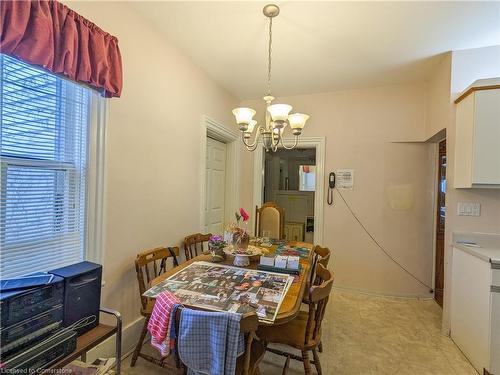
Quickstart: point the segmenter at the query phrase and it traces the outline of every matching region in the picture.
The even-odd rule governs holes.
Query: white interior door
[[[215,234],[222,234],[224,227],[225,197],[226,173],[226,144],[218,141],[211,138],[207,138],[206,180],[205,233],[209,232]]]

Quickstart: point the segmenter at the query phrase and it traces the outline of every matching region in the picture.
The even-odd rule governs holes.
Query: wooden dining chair
[[[327,268],[330,259],[331,253],[330,249],[326,247],[322,247],[317,244],[313,249],[313,259],[311,267],[311,273],[309,281],[309,285],[319,285],[321,281],[316,275],[315,271],[317,264],[321,264],[324,268]],[[303,303],[309,304],[309,299],[308,301],[309,295],[308,290],[306,290],[303,299]],[[318,345],[318,350],[321,354],[323,351],[323,346],[321,340]]]
[[[329,248],[316,245],[313,249],[313,259],[311,267],[312,267],[312,271],[310,277],[310,285],[318,285],[319,280],[316,280],[316,273],[315,275],[316,266],[319,262],[323,267],[328,268],[328,264],[330,260],[331,252]]]
[[[252,345],[253,341],[256,337],[255,333],[259,325],[259,321],[255,312],[250,312],[242,315],[240,322],[240,330],[245,336],[245,349],[243,354],[237,360],[235,375],[250,375],[253,373],[254,365],[251,361],[252,353]],[[179,336],[180,318],[182,311],[185,307],[180,306],[176,311],[175,322],[177,332]],[[177,361],[181,360],[177,357],[175,357]],[[178,342],[176,339],[176,346]]]
[[[319,281],[319,285],[313,285],[309,290],[309,298],[308,311],[300,311],[297,317],[282,325],[278,326],[263,326],[258,329],[257,336],[264,342],[265,350],[287,357],[283,371],[283,374],[287,374],[290,359],[302,361],[306,375],[312,375],[311,363],[315,365],[318,374],[322,375],[322,371],[319,356],[316,349],[321,341],[321,326],[325,311],[332,288],[333,284],[333,277],[330,271],[325,268],[320,262],[316,267],[316,274]],[[290,346],[301,351],[302,356],[298,356],[288,352],[268,347],[268,344],[282,344]],[[310,362],[309,355],[310,350],[313,355],[314,361]]]
[[[211,233],[205,234],[197,233],[185,237],[184,242],[184,247],[186,259],[187,260],[191,259],[205,252],[204,244],[207,243],[207,251],[208,249],[208,241],[212,235]]]
[[[284,209],[280,207],[274,202],[266,202],[259,209],[256,205],[255,226],[255,237],[262,237],[264,231],[268,231],[270,234],[269,236],[274,239],[284,239],[284,230],[285,214]]]
[[[255,363],[251,363],[252,351],[252,344],[254,339],[257,338],[256,333],[257,328],[258,330],[259,322],[258,317],[255,312],[251,312],[243,315],[240,321],[240,330],[245,336],[245,351],[243,355],[238,358],[236,370],[236,375],[249,375],[254,373],[254,367]]]
[[[143,293],[151,287],[151,281],[166,271],[168,258],[172,258],[172,265],[175,267],[179,266],[177,258],[179,255],[179,247],[157,247],[157,248],[146,250],[138,254],[135,261],[135,268],[138,282],[141,301],[141,315],[145,317],[143,328],[138,342],[131,358],[131,367],[134,367],[138,357],[140,357],[159,366],[165,367],[164,359],[160,360],[141,352],[142,347],[147,333],[147,327],[154,305],[154,300],[143,296]]]

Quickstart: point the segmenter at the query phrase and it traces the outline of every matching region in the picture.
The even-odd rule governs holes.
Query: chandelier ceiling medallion
[[[246,147],[250,151],[254,151],[258,146],[260,137],[262,137],[263,145],[266,151],[271,151],[276,152],[280,145],[286,149],[292,149],[296,147],[300,136],[307,120],[310,119],[308,115],[300,113],[294,113],[290,114],[292,106],[285,104],[271,104],[275,99],[271,94],[271,77],[272,55],[272,28],[273,18],[279,15],[280,10],[278,6],[270,3],[263,8],[264,15],[269,18],[268,68],[267,93],[263,98],[266,104],[265,125],[256,127],[255,137],[253,143],[249,143],[253,132],[258,122],[252,119],[257,112],[250,108],[235,108],[232,112],[236,119],[237,124],[242,134],[242,140]],[[295,137],[294,145],[289,146],[284,145],[283,134],[285,129],[289,124],[292,132]]]

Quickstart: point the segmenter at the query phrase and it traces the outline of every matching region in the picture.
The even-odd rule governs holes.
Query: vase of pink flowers
[[[226,258],[226,254],[224,253],[224,249],[227,245],[227,243],[223,238],[222,236],[218,235],[212,235],[209,240],[208,244],[212,259],[212,262],[221,262],[225,260]]]
[[[248,233],[243,229],[238,227],[234,229],[233,236],[233,246],[239,250],[247,250],[249,243],[250,238]]]
[[[236,225],[232,228],[233,234],[233,245],[235,249],[242,250],[247,250],[250,240],[250,236],[246,227],[248,223],[249,217],[248,213],[242,208],[238,209],[240,211],[235,213],[236,221],[237,221]],[[239,224],[242,220],[244,227]]]

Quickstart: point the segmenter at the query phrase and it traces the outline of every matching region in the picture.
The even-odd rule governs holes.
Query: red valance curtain
[[[107,97],[119,97],[122,89],[122,69],[121,58],[117,38],[105,32],[90,21],[79,15],[64,5],[53,0],[34,0],[30,1],[0,0],[1,15],[0,22],[0,52],[20,59],[28,63],[41,66],[56,74],[61,74],[77,82],[88,84],[101,92]]]

